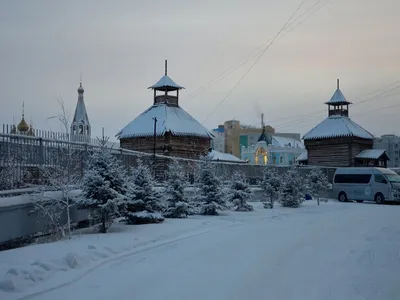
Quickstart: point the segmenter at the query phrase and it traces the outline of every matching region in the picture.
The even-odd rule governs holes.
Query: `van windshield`
[[[394,183],[400,183],[400,175],[389,175],[387,174],[385,175],[389,182]]]

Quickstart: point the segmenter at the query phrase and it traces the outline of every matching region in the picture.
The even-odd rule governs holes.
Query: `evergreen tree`
[[[164,216],[168,218],[186,218],[189,213],[189,207],[188,202],[184,194],[184,189],[186,185],[185,180],[185,174],[181,165],[176,161],[175,161],[169,165],[168,174],[168,178],[167,185],[165,193],[165,198],[168,204],[166,211],[164,212]]]
[[[271,166],[265,166],[263,172],[263,179],[261,183],[261,187],[266,197],[267,202],[266,200],[264,203],[264,208],[273,208],[274,203],[277,198],[278,198],[279,194],[279,191],[281,184],[282,177],[279,175],[275,167]]]
[[[163,221],[164,219],[161,214],[163,207],[160,200],[160,196],[154,189],[155,185],[155,181],[148,167],[144,165],[140,159],[138,159],[138,165],[132,172],[131,184],[129,184],[129,189],[124,206],[125,206],[124,213],[126,220],[128,224],[137,224],[158,223]]]
[[[282,206],[287,207],[291,207],[295,208],[299,207],[304,200],[304,194],[303,192],[304,188],[304,184],[302,178],[299,173],[298,169],[295,165],[285,172],[279,194],[279,199]]]
[[[241,172],[234,172],[232,180],[230,186],[230,190],[228,194],[228,198],[230,202],[234,205],[236,211],[254,211],[253,206],[246,202],[252,197],[252,192],[248,184],[246,183],[244,174]]]
[[[127,190],[126,180],[126,172],[117,159],[111,154],[111,149],[107,148],[107,139],[103,138],[100,142],[100,149],[96,149],[89,158],[82,182],[83,198],[77,200],[78,207],[82,209],[88,209],[91,213],[91,218],[97,219],[101,219],[101,224],[100,233],[106,233],[110,224],[112,223],[112,219],[118,214],[118,207]]]
[[[306,183],[308,191],[309,190],[313,197],[317,198],[317,202],[319,206],[320,204],[320,197],[322,193],[328,189],[329,184],[327,176],[324,174],[321,168],[313,168],[309,173],[306,178]]]
[[[199,177],[200,193],[198,200],[201,206],[201,214],[206,215],[218,215],[217,210],[225,209],[225,202],[221,192],[221,184],[219,179],[215,175],[213,171],[213,167],[211,162],[207,158],[200,163]]]

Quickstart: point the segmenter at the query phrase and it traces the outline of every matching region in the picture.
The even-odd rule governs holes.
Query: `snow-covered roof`
[[[180,107],[172,106],[162,103],[152,106],[137,117],[121,130],[120,130],[116,136],[120,139],[124,138],[152,136],[154,135],[154,122],[153,118],[157,118],[156,133],[158,136],[163,135],[167,132],[171,132],[173,135],[184,136],[197,136],[201,137],[212,138],[213,134],[202,125],[188,113]]]
[[[353,136],[365,139],[373,139],[373,135],[367,131],[359,125],[346,116],[330,116],[324,120],[306,134],[305,134],[303,138],[304,140],[321,139],[333,138],[342,137],[349,137]]]
[[[294,139],[285,137],[277,136],[272,136],[272,145],[275,146],[287,147],[304,148],[304,144]],[[290,143],[290,146],[289,145]]]
[[[342,92],[338,87],[337,89],[334,93],[330,100],[327,102],[324,103],[326,104],[351,104],[351,102],[348,102]]]
[[[296,159],[296,161],[307,161],[308,159],[308,151],[306,150],[300,154]]]
[[[157,89],[168,88],[179,89],[183,89],[185,88],[175,83],[168,75],[164,75],[157,83],[149,87],[149,89]]]
[[[245,161],[240,159],[233,155],[228,153],[224,153],[214,150],[210,151],[207,156],[212,160],[216,160],[228,162],[240,162],[245,163]]]
[[[369,150],[364,150],[357,155],[356,158],[363,159],[378,159],[382,156],[384,155],[389,159],[386,154],[385,151],[387,150],[383,149],[367,149]]]

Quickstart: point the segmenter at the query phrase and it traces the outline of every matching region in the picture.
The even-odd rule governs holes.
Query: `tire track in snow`
[[[227,228],[235,227],[244,225],[242,223],[237,223],[213,228],[208,230],[204,230],[196,233],[168,240],[163,240],[162,242],[155,245],[154,244],[147,246],[145,246],[141,249],[136,249],[132,251],[122,254],[103,261],[93,266],[77,277],[71,280],[67,281],[63,283],[47,289],[29,294],[16,299],[21,300],[33,299],[44,294],[69,286],[77,282],[81,279],[89,275],[94,271],[101,267],[110,263],[115,262],[122,261],[136,255],[145,253],[154,249],[160,248],[186,240],[211,233],[212,231],[219,230]]]

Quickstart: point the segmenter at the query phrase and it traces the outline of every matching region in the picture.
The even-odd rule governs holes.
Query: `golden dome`
[[[22,119],[20,123],[19,123],[17,127],[18,131],[23,132],[27,132],[29,130],[29,126],[25,120],[24,121],[24,117],[22,117]]]

